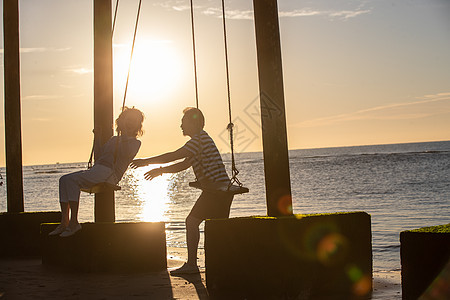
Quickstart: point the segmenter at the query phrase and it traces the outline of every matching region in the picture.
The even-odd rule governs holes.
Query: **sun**
[[[175,90],[172,87],[177,85],[180,78],[179,74],[180,62],[176,49],[171,41],[163,40],[140,39],[136,41],[130,69],[129,82],[127,92],[127,98],[134,102],[142,102],[157,101],[163,97],[166,97]],[[131,45],[115,45],[114,50],[114,89],[117,96],[123,98],[127,76],[130,61]]]

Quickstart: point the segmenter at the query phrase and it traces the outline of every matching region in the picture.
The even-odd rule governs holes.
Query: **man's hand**
[[[142,167],[148,165],[147,160],[145,159],[134,159],[131,164],[130,166],[132,169],[136,169],[140,167]]]
[[[149,171],[144,174],[144,178],[147,180],[151,180],[158,176],[162,175],[164,173],[162,169],[163,168],[157,168]]]

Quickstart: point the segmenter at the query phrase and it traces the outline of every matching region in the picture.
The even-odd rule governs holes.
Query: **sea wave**
[[[401,245],[399,244],[392,244],[390,245],[373,245],[373,248],[374,252],[384,252],[397,251],[399,249]]]

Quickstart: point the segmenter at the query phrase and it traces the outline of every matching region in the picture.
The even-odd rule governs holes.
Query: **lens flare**
[[[336,225],[332,223],[321,223],[311,225],[307,228],[302,229],[301,232],[292,232],[292,228],[281,226],[278,229],[280,239],[287,250],[300,259],[310,261],[317,261],[323,265],[328,266],[336,265],[343,262],[347,258],[349,247],[347,238],[340,233]]]
[[[330,233],[322,237],[322,239],[318,242],[316,251],[318,260],[324,265],[334,265],[344,261],[348,251],[348,245],[347,241],[345,237],[338,233]]]
[[[339,246],[345,244],[344,239],[338,232],[338,228],[332,223],[322,223],[320,224],[316,224],[310,227],[305,234],[304,247],[307,252],[309,257],[311,257],[315,260],[327,265],[333,264],[333,260],[336,255],[341,253],[344,248]]]
[[[358,296],[362,296],[366,295],[370,293],[372,288],[372,281],[370,277],[365,275],[366,276],[361,277],[358,281],[353,284],[353,293]]]
[[[434,280],[424,293],[421,298],[426,299],[447,299],[450,294],[450,259],[446,265],[440,273]]]
[[[352,265],[347,267],[347,275],[351,282],[353,282],[352,289],[353,294],[357,296],[364,296],[370,293],[372,289],[372,281],[371,276],[368,275],[363,273],[363,272],[360,268],[355,265]]]
[[[352,282],[356,282],[360,279],[362,278],[363,274],[361,270],[357,267],[356,266],[352,266],[348,268],[347,273],[347,274],[349,278]]]
[[[290,215],[293,213],[292,204],[292,197],[289,195],[284,195],[279,198],[277,204],[278,211],[282,213],[284,215]]]

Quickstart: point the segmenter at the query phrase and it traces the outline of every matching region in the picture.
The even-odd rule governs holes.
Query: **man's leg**
[[[198,246],[200,238],[200,234],[199,227],[201,223],[205,218],[208,214],[209,210],[210,199],[208,199],[208,195],[203,192],[197,200],[187,218],[186,219],[186,238],[188,253],[188,260],[183,266],[178,269],[171,271],[170,274],[173,275],[194,273],[198,273],[199,271],[197,264],[197,256]]]
[[[186,263],[181,267],[175,270],[170,271],[170,275],[176,275],[198,273],[199,271],[197,264],[197,252],[200,236],[199,226],[203,220],[189,215],[186,219],[186,237],[188,253],[188,259]]]
[[[200,236],[199,226],[203,220],[197,218],[190,215],[186,218],[186,237],[188,253],[188,259],[187,264],[195,266],[197,266],[197,253]]]

